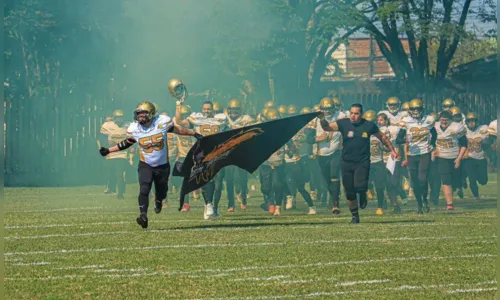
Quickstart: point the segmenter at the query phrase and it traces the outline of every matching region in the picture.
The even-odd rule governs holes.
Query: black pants
[[[430,198],[432,202],[436,205],[440,204],[439,203],[439,198],[441,187],[441,179],[440,174],[438,169],[438,165],[437,161],[431,161],[428,179],[430,190]]]
[[[355,201],[357,198],[357,194],[365,195],[368,188],[368,182],[370,170],[370,161],[368,160],[362,163],[358,163],[342,162],[341,165],[342,177],[342,181],[345,191],[347,200],[351,201]]]
[[[419,208],[423,208],[423,204],[427,205],[428,185],[428,177],[431,164],[431,153],[426,154],[418,155],[408,157],[408,169],[411,183],[417,202]]]
[[[310,208],[313,204],[311,197],[305,188],[305,184],[307,179],[306,170],[307,170],[305,164],[307,163],[301,159],[300,161],[293,163],[285,163],[285,171],[286,183],[291,196],[295,197],[298,190]]]
[[[467,176],[469,180],[469,185],[472,193],[474,197],[479,197],[479,192],[478,183],[481,185],[486,185],[488,181],[487,167],[487,163],[486,159],[476,159],[468,158],[463,161],[462,164],[466,172]]]
[[[386,208],[387,206],[385,200],[385,191],[387,187],[387,181],[388,177],[387,175],[388,171],[383,161],[379,161],[381,162],[371,163],[369,181],[374,183],[377,197],[378,208]]]
[[[330,204],[335,207],[339,207],[340,187],[340,173],[341,155],[341,151],[337,151],[332,154],[328,156],[319,156],[317,157],[323,178],[323,180],[330,195]]]
[[[321,170],[318,163],[317,158],[310,158],[309,159],[307,163],[308,165],[308,169],[310,172],[310,190],[312,191],[316,191],[318,196],[318,199],[320,199],[321,193],[325,189],[324,185],[324,180],[322,179]]]
[[[260,167],[260,171],[261,191],[264,196],[264,201],[269,205],[275,205],[280,206],[282,203],[284,192],[284,178],[285,178],[283,165],[272,168],[268,165],[263,165]]]
[[[125,172],[129,165],[127,159],[116,158],[107,160],[108,172],[109,170],[108,177],[108,183],[107,187],[110,192],[117,192],[118,197],[122,197],[124,195],[126,187],[126,183]]]
[[[437,165],[441,179],[441,184],[451,186],[453,190],[458,189],[461,185],[461,172],[460,168],[455,169],[454,163],[455,159],[436,158]]]
[[[235,191],[241,195],[242,202],[245,206],[247,204],[248,184],[248,172],[238,167],[234,166],[229,166],[224,168],[225,170],[225,178],[226,186],[228,201],[228,208],[233,208],[235,205]]]
[[[166,198],[167,193],[168,189],[168,185],[170,170],[170,164],[168,163],[164,165],[153,167],[141,161],[140,161],[138,166],[139,182],[140,187],[139,196],[139,206],[141,213],[147,213],[148,208],[149,204],[149,195],[154,182],[156,200],[160,201]]]

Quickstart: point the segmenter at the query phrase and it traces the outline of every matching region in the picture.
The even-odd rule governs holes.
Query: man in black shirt
[[[359,223],[359,218],[357,198],[357,194],[359,194],[360,206],[363,210],[367,204],[367,198],[368,180],[370,168],[370,136],[373,135],[379,139],[391,152],[392,159],[396,159],[399,155],[393,146],[389,138],[378,129],[377,125],[362,118],[363,112],[363,108],[361,104],[353,104],[350,108],[350,119],[342,119],[329,123],[320,115],[322,129],[326,131],[339,131],[342,135],[343,146],[341,172],[342,170],[342,180],[346,195],[348,206],[352,214],[352,223]]]

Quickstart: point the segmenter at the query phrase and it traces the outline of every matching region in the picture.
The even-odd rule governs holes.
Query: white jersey
[[[283,163],[286,151],[286,146],[284,145],[270,156],[264,164],[267,165],[274,166],[274,167],[282,165]]]
[[[422,155],[431,152],[431,130],[434,126],[435,121],[432,116],[425,116],[420,120],[414,119],[411,115],[403,118],[399,125],[406,130],[406,141],[409,145],[409,155],[411,156]]]
[[[372,135],[370,138],[370,162],[373,163],[377,163],[382,161],[383,159],[382,155],[383,153],[383,145],[380,140],[376,137]]]
[[[306,128],[302,128],[292,139],[292,141],[298,152],[299,156],[298,158],[294,155],[291,159],[287,154],[285,157],[285,162],[288,163],[294,163],[298,161],[301,158],[308,155],[309,150],[309,146],[307,142],[307,138],[304,129]],[[289,151],[288,145],[285,150]]]
[[[475,130],[471,130],[467,128],[466,134],[468,141],[468,147],[466,157],[474,159],[484,159],[484,152],[482,147],[484,140],[488,139],[489,135],[488,134],[488,128],[485,124],[481,126],[478,126]]]
[[[251,117],[248,115],[242,115],[234,120],[229,120],[228,118],[228,124],[230,129],[235,129],[244,127],[252,125],[255,123],[255,120]]]
[[[436,151],[436,156],[447,159],[454,159],[458,157],[460,152],[459,139],[466,134],[466,130],[464,126],[457,122],[453,122],[443,131],[439,123],[435,123],[435,128],[437,132]]]
[[[217,114],[213,117],[206,117],[201,113],[192,113],[187,119],[193,127],[196,132],[204,136],[206,136],[214,134],[225,131],[227,127],[227,118],[225,114]]]
[[[386,126],[380,127],[380,131],[386,135],[390,140],[393,146],[396,150],[397,152],[398,146],[396,140],[400,130],[400,127],[393,125],[388,125],[390,126]],[[383,159],[385,163],[388,159],[391,154],[390,150],[383,145]],[[398,161],[400,160],[399,158]]]
[[[152,123],[148,128],[136,122],[132,123],[127,130],[127,136],[135,139],[138,145],[140,158],[141,161],[153,167],[154,167],[166,164],[168,161],[167,133],[174,125],[173,121],[167,116],[160,115],[153,118]]]
[[[379,114],[383,113],[384,114],[388,117],[389,120],[391,125],[397,125],[401,122],[403,118],[409,116],[407,112],[405,111],[400,111],[395,115],[388,111],[389,110],[384,110],[377,113]]]
[[[491,122],[488,127],[488,131],[489,135],[496,136],[497,134],[497,120],[495,120]]]
[[[318,148],[317,155],[322,156],[328,156],[334,153],[340,149],[342,137],[341,139],[341,133],[337,131],[333,132],[328,132],[324,131],[320,123],[321,122],[317,122],[316,127],[316,137],[322,137],[326,135],[326,139],[318,143]],[[345,114],[342,112],[336,112],[329,118],[325,118],[329,122],[333,122],[337,120],[345,118]]]
[[[311,130],[316,130],[317,123],[319,122],[318,119],[319,118],[315,118],[309,122],[306,126],[306,128],[313,129]],[[318,145],[317,143],[313,143],[312,146],[312,157],[316,156],[317,154],[318,149]]]

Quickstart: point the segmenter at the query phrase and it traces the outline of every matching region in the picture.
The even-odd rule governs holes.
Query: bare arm
[[[175,123],[183,126],[184,127],[189,127],[189,121],[186,119],[183,120],[182,118],[181,109],[181,105],[177,105],[176,107],[175,122]]]
[[[320,124],[323,129],[323,130],[328,131],[339,131],[339,129],[337,123],[335,121],[330,123],[329,124],[327,120],[326,122],[326,119],[320,119]]]
[[[109,153],[125,150],[127,149],[136,143],[136,141],[134,138],[130,137],[109,148]]]
[[[194,136],[196,135],[195,131],[188,129],[182,126],[176,125],[174,125],[172,131],[174,133],[180,135],[190,136]]]
[[[391,152],[392,153],[396,152],[396,151],[391,142],[389,138],[383,133],[379,130],[378,132],[373,135],[378,138],[384,145],[384,146],[388,148]]]

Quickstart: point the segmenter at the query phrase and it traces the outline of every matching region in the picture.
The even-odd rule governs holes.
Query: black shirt
[[[362,119],[358,124],[353,124],[350,119],[342,119],[336,121],[340,132],[342,135],[343,146],[342,155],[342,161],[350,163],[362,163],[370,159],[370,137],[380,131],[379,128],[372,122]]]

